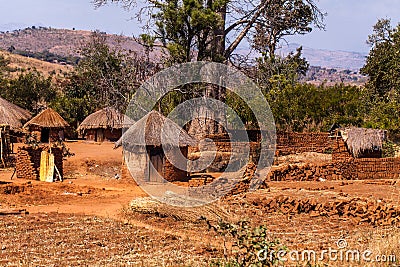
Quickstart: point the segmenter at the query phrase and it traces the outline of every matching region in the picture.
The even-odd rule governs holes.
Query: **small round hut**
[[[133,120],[111,107],[107,107],[90,115],[82,122],[78,128],[78,132],[84,136],[87,141],[101,142],[106,141],[110,141],[115,142],[121,138],[123,129],[127,129],[134,124]]]
[[[38,140],[44,143],[57,141],[61,139],[62,141],[64,138],[64,132],[65,128],[69,127],[69,125],[57,112],[50,108],[48,108],[40,113],[25,124],[24,127],[26,129],[30,132],[37,135]]]
[[[157,111],[152,111],[138,121],[130,128],[126,131],[120,140],[116,143],[116,147],[120,146],[124,146],[124,161],[128,167],[131,174],[136,181],[151,182],[164,182],[187,181],[188,173],[185,166],[178,168],[169,161],[174,158],[178,159],[182,156],[187,159],[188,147],[196,145],[196,141],[185,132],[181,127],[171,120],[167,118]]]

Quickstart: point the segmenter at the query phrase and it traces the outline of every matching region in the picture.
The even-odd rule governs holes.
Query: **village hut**
[[[64,131],[66,127],[69,127],[69,124],[56,112],[53,109],[49,108],[40,113],[25,124],[24,128],[29,130],[29,132],[35,134],[40,141],[44,143],[57,141],[61,139],[62,141],[64,138]]]
[[[383,130],[352,127],[350,128],[338,129],[339,134],[342,138],[345,143],[348,150],[355,158],[382,158],[382,150],[383,144],[387,137],[387,131]]]
[[[11,129],[16,130],[22,128],[24,122],[31,118],[32,114],[28,111],[16,105],[15,105],[0,97],[0,125],[5,125],[10,126]]]
[[[112,141],[114,142],[120,139],[122,135],[123,129],[127,129],[134,124],[134,121],[127,116],[110,107],[107,107],[96,112],[90,115],[82,122],[78,128],[78,132],[79,132],[84,136],[87,141],[101,142],[106,141]]]
[[[186,164],[185,160],[178,162],[182,155],[186,160],[188,152],[188,146],[196,146],[196,141],[191,137],[179,126],[174,122],[156,111],[151,111],[127,130],[119,141],[116,143],[116,147],[123,145],[124,149],[124,159],[132,175],[137,181],[152,182],[166,182],[183,181],[187,180],[188,174],[186,166],[177,166],[181,163]]]

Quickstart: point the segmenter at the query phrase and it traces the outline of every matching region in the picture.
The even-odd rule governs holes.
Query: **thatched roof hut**
[[[185,132],[181,127],[171,120],[165,117],[160,113],[156,111],[152,111],[138,121],[124,133],[121,139],[116,143],[116,147],[123,145],[125,150],[124,153],[125,161],[132,175],[137,181],[152,182],[164,182],[165,180],[170,182],[187,180],[188,175],[186,161],[188,150],[188,146],[196,146],[196,141]],[[178,167],[174,165],[178,162],[183,166]],[[176,160],[173,165],[170,161],[172,158]]]
[[[43,111],[29,121],[24,125],[24,128],[28,128],[30,126],[37,126],[43,128],[57,128],[61,129],[64,128],[69,127],[69,125],[57,112],[50,108],[47,108],[47,109]]]
[[[134,121],[127,116],[119,112],[111,107],[107,107],[90,115],[82,122],[78,128],[78,131],[85,136],[86,140],[100,142],[107,140],[112,141],[116,141],[121,138],[122,134],[122,129],[128,128],[134,124]]]
[[[152,146],[156,147],[167,146],[175,146],[178,142],[179,147],[194,146],[197,144],[195,139],[190,136],[177,124],[157,111],[152,111],[145,116],[128,129],[122,137],[116,144],[117,147],[123,145],[127,149],[136,147],[137,146]],[[177,143],[177,137],[179,138]]]
[[[119,112],[111,107],[107,107],[100,110],[90,115],[82,122],[78,128],[78,131],[82,131],[90,129],[105,129],[109,128],[116,129],[128,128],[134,124],[134,121],[127,116]]]
[[[32,114],[28,111],[16,105],[15,105],[0,97],[0,125],[7,125],[14,129],[22,128],[22,121],[25,121],[32,117]]]
[[[341,135],[347,146],[349,150],[353,155],[355,157],[360,157],[362,154],[375,151],[382,151],[383,142],[385,141],[387,132],[383,130],[375,129],[371,129],[351,127],[352,128],[341,129],[340,131]]]
[[[70,125],[56,112],[53,109],[49,108],[40,113],[25,124],[24,128],[28,129],[32,133],[34,133],[41,142],[56,141],[60,139],[64,140],[64,129]]]

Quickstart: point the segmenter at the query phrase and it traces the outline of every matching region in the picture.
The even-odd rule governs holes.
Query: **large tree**
[[[225,63],[234,63],[231,59],[239,45],[247,40],[261,52],[275,50],[279,41],[285,36],[295,34],[302,34],[312,31],[312,24],[319,28],[323,28],[323,21],[324,15],[315,4],[315,0],[259,0],[255,1],[247,0],[242,1],[224,0],[145,0],[141,5],[135,0],[94,0],[95,5],[100,6],[112,2],[122,3],[126,7],[137,11],[136,15],[141,21],[145,20],[145,27],[150,30],[143,40],[151,40],[150,45],[162,45],[168,52],[168,59],[169,64],[204,60]],[[226,88],[214,86],[205,86],[203,95],[225,102]],[[203,111],[199,111],[199,117],[204,117],[206,112],[211,119],[224,117],[219,109],[214,115],[212,110],[203,109]],[[213,124],[200,129],[207,129],[206,133],[220,132],[221,128]],[[193,132],[201,132],[199,128]]]
[[[323,21],[325,14],[320,11],[314,0],[262,0],[254,1],[246,0],[242,1],[222,0],[145,0],[140,9],[137,0],[93,0],[97,7],[112,2],[121,2],[125,8],[136,10],[136,17],[146,21],[145,28],[150,29],[149,33],[157,39],[175,56],[177,61],[208,60],[220,62],[227,62],[238,47],[246,38],[256,45],[259,50],[267,49],[273,53],[281,39],[289,35],[311,33],[313,25],[320,29],[324,27]],[[175,54],[180,51],[179,55]]]

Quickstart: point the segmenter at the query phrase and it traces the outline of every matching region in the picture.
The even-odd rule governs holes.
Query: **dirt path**
[[[0,196],[0,208],[4,209],[9,208],[23,208],[34,214],[41,213],[49,213],[54,212],[70,214],[92,215],[104,217],[110,217],[114,219],[119,219],[121,210],[128,205],[131,200],[137,197],[146,196],[143,191],[132,183],[115,179],[116,177],[120,177],[120,169],[122,157],[122,153],[121,149],[113,149],[114,144],[110,143],[98,144],[94,143],[81,142],[66,143],[75,156],[68,158],[64,163],[64,182],[59,182],[50,184],[36,181],[29,181],[22,179],[10,179],[14,170],[10,169],[0,171],[0,182],[8,184],[2,186],[8,186],[21,187],[23,191],[14,195]]]

